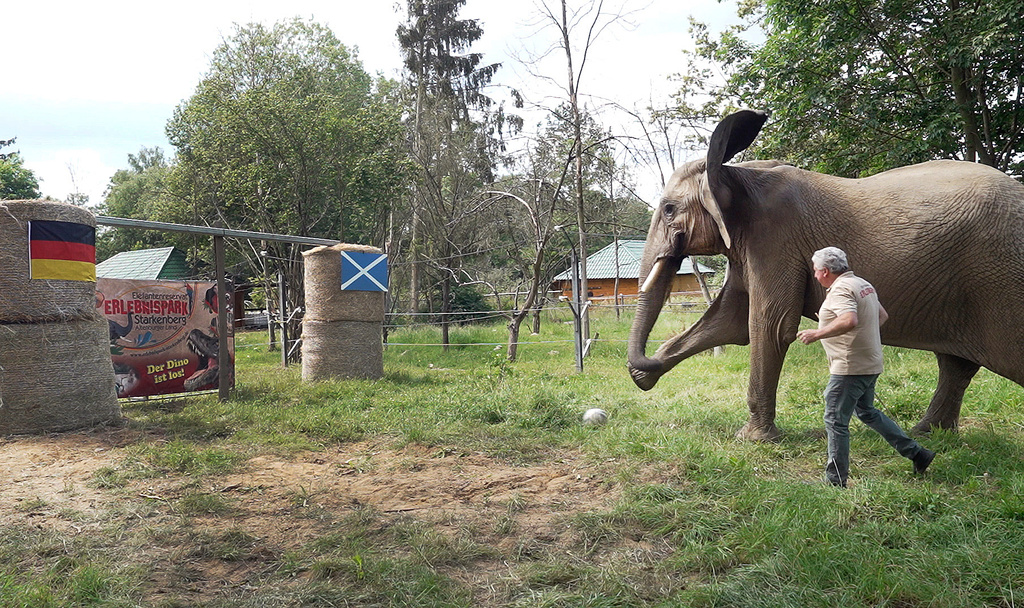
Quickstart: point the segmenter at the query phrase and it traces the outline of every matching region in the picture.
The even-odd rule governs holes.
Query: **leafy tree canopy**
[[[240,228],[380,244],[390,203],[401,191],[407,171],[401,146],[400,109],[388,100],[386,83],[377,88],[354,54],[324,26],[298,19],[268,28],[255,23],[240,28],[214,52],[211,68],[193,96],[177,108],[167,128],[169,140],[178,150],[178,164],[172,177],[173,186],[188,201],[196,214]]]
[[[104,202],[97,211],[101,215],[137,219],[172,222],[183,220],[175,208],[181,201],[168,190],[168,177],[172,169],[160,148],[142,148],[137,155],[128,154],[128,168],[116,171],[110,180]],[[185,242],[189,237],[176,233],[125,228],[100,231],[97,238],[97,260],[103,260],[118,252],[177,245],[184,248]],[[194,224],[202,222],[189,221]]]
[[[23,161],[17,151],[5,153],[0,153],[0,200],[37,199],[41,197],[38,181],[33,172],[23,166]],[[0,149],[14,144],[15,138],[8,140],[0,140]]]
[[[467,0],[407,0],[408,21],[397,28],[397,37],[403,53],[405,67],[413,81],[419,97],[428,96],[432,99],[453,100],[459,117],[467,121],[470,108],[487,108],[492,102],[482,91],[490,82],[501,64],[481,65],[482,54],[467,51],[484,33],[476,19],[458,19],[458,14]]]
[[[720,115],[736,105],[768,109],[774,117],[758,143],[763,155],[785,159],[800,165],[846,176],[869,174],[900,165],[937,158],[950,158],[981,162],[1018,176],[1024,174],[1024,159],[1020,153],[1024,123],[1024,31],[1018,26],[1020,0],[822,0],[810,3],[800,0],[748,0],[739,7],[745,23],[713,38],[701,24],[694,25],[698,43],[695,57],[724,69],[728,84],[714,91],[713,109]],[[680,95],[691,100],[697,87],[706,86],[711,72],[704,71],[695,66],[685,77]],[[751,31],[763,32],[763,43],[750,43]]]

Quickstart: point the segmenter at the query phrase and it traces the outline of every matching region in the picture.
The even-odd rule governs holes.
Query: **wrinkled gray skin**
[[[846,179],[805,171],[770,160],[724,165],[752,142],[768,117],[762,112],[742,111],[723,119],[711,138],[707,159],[691,162],[675,171],[653,216],[641,264],[641,284],[659,259],[668,265],[641,297],[628,344],[629,372],[642,390],[652,389],[661,376],[688,357],[722,344],[750,344],[749,421],[736,435],[743,439],[774,440],[781,434],[775,424],[777,387],[784,358],[803,317],[814,319],[825,293],[813,278],[811,253],[829,245],[846,250],[853,270],[875,286],[891,318],[881,329],[884,344],[935,352],[939,368],[938,386],[924,417],[911,432],[922,433],[934,427],[956,429],[964,393],[980,365],[1024,385],[1024,339],[1019,322],[1024,311],[1024,186],[995,169],[967,162],[936,161],[896,169],[862,179]],[[670,280],[686,255],[726,254],[730,267],[724,287],[702,318],[690,329],[669,339],[648,358],[645,345],[667,295]]]

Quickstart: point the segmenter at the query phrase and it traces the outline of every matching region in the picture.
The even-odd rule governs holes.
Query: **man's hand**
[[[812,329],[800,330],[797,335],[797,339],[804,344],[808,345],[820,339],[818,335],[819,331]]]
[[[840,335],[854,329],[858,324],[858,320],[857,313],[852,310],[841,315],[824,327],[817,329],[812,329],[802,330],[798,332],[797,337],[803,344],[808,345],[824,338],[828,338]]]

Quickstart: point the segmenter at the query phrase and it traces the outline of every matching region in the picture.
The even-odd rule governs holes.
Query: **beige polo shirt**
[[[856,312],[859,324],[849,332],[821,340],[828,358],[830,373],[836,375],[859,375],[880,374],[883,370],[883,361],[879,327],[879,301],[873,285],[849,271],[838,277],[827,291],[826,297],[818,313],[819,328],[824,327],[843,314],[850,311]]]

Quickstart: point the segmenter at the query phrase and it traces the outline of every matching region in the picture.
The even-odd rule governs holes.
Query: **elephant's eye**
[[[671,203],[664,203],[663,206],[663,215],[670,218],[675,215],[676,209],[676,205]]]

